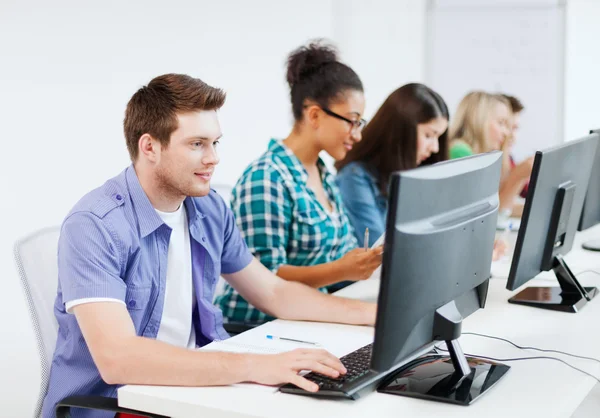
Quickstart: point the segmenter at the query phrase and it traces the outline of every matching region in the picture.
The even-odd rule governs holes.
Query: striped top
[[[338,259],[358,245],[342,203],[341,197],[332,175],[320,158],[317,163],[325,192],[333,208],[330,213],[323,207],[312,190],[307,187],[308,174],[301,163],[291,150],[281,142],[273,139],[270,143],[267,151],[247,168],[233,189],[231,204],[238,227],[250,250],[269,270],[276,273],[282,265],[309,266],[330,262]],[[249,304],[230,286],[226,284],[224,294],[218,297],[215,302],[222,310],[226,320],[245,322],[262,322],[273,319]],[[327,288],[320,288],[322,292],[327,292]]]

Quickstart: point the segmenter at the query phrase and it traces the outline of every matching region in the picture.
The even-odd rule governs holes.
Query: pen
[[[318,346],[320,345],[319,343],[306,341],[296,339],[281,337],[270,335],[266,335],[266,339],[277,340],[288,341],[293,342],[307,344]]]
[[[366,252],[368,250],[369,236],[369,229],[367,228],[365,229],[364,240],[364,248]]]

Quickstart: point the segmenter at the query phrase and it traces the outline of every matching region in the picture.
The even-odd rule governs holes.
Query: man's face
[[[219,161],[216,148],[222,134],[216,111],[212,110],[177,114],[178,128],[171,134],[169,146],[160,149],[160,155],[155,166],[155,173],[160,185],[174,195],[197,197],[206,196],[210,190],[210,180]]]
[[[512,134],[513,138],[516,138],[517,132],[519,130],[520,126],[520,112],[515,112],[517,113],[513,113],[512,118],[512,124],[511,128],[512,130]]]

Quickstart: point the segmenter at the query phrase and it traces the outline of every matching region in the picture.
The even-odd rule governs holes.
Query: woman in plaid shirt
[[[231,203],[237,224],[251,251],[267,268],[286,280],[301,282],[326,292],[343,287],[343,282],[367,279],[381,263],[382,247],[366,250],[358,246],[333,177],[319,157],[320,151],[325,151],[336,160],[341,160],[361,138],[361,132],[366,122],[362,117],[365,104],[362,84],[357,74],[348,66],[338,61],[335,49],[317,42],[293,51],[288,58],[287,78],[291,91],[291,99],[295,124],[291,133],[283,141],[271,140],[267,151],[247,168],[233,189]],[[231,286],[226,285],[224,293],[215,300],[228,321],[260,323],[274,318],[248,304]]]

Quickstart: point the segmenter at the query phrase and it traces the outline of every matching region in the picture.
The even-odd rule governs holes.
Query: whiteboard
[[[514,149],[516,160],[522,159],[538,150],[563,142],[564,109],[565,23],[565,9],[562,1],[505,1],[497,0],[489,2],[461,0],[438,0],[429,2],[427,34],[426,79],[431,87],[442,95],[448,104],[452,117],[459,102],[466,93],[475,89],[514,95],[523,102],[525,109],[521,117],[521,126]]]

